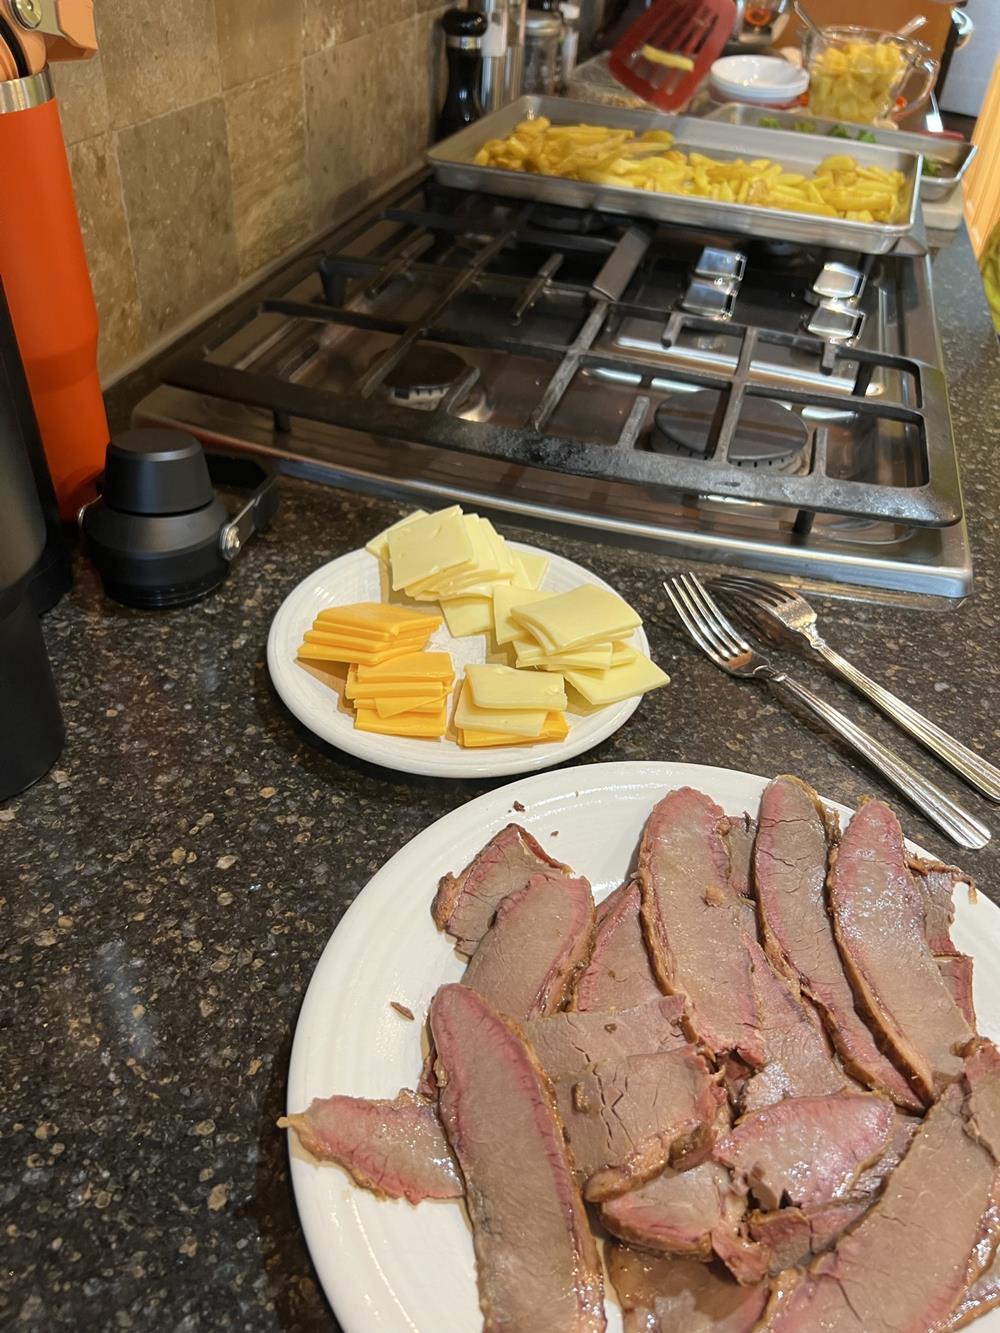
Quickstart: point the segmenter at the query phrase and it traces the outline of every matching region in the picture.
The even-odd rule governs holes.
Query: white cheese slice
[[[479,707],[474,700],[470,683],[467,679],[463,685],[453,721],[458,728],[494,732],[531,737],[539,736],[548,716],[548,709],[521,709],[505,711],[500,709],[488,709]]]
[[[495,635],[498,644],[505,644],[515,639],[524,637],[524,629],[513,620],[511,614],[515,607],[553,597],[551,593],[534,589],[516,588],[512,586],[499,584],[494,587],[493,598]]]
[[[579,692],[589,704],[600,706],[609,705],[644,693],[669,683],[669,677],[646,656],[639,654],[633,662],[601,672],[566,670],[564,674],[566,682]]]
[[[611,643],[597,644],[583,648],[572,649],[560,654],[547,655],[534,640],[514,639],[513,644],[516,654],[516,662],[519,667],[535,667],[547,670],[559,670],[571,668],[600,671],[615,665]],[[624,661],[631,660],[635,656],[634,652]]]
[[[366,545],[366,550],[379,559],[384,561],[388,559],[388,534],[393,531],[406,525],[418,518],[426,517],[427,511],[418,509],[381,532],[371,539]]]
[[[529,631],[549,654],[625,637],[642,623],[638,613],[616,594],[606,589],[587,584],[535,603],[526,604],[513,608],[511,614],[515,622]]]
[[[550,563],[549,557],[539,553],[520,551],[515,554],[515,558],[520,571],[515,571],[513,582],[518,586],[535,589],[540,588]]]
[[[387,538],[393,590],[399,590],[443,572],[471,568],[473,564],[473,547],[459,507],[455,507],[430,514],[390,531]]]
[[[471,687],[473,702],[481,709],[504,710],[543,709],[547,711],[564,711],[567,705],[563,680],[560,675],[517,670],[503,665],[487,664],[471,664],[466,667],[466,687]]]
[[[488,632],[493,625],[492,599],[488,596],[469,596],[442,601],[442,608],[450,634],[454,637],[464,637]]]

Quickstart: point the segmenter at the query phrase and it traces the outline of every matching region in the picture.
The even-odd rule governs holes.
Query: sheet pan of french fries
[[[587,208],[877,254],[908,245],[914,222],[920,158],[911,153],[869,143],[831,144],[777,130],[742,127],[735,143],[731,127],[702,119],[574,102],[563,98],[527,96],[469,126],[431,150],[427,158],[442,184],[573,207]]]

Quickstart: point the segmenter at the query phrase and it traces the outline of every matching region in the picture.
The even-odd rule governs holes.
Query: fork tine
[[[708,616],[717,634],[729,645],[728,649],[729,655],[752,652],[750,645],[746,642],[710,596],[696,575],[692,573],[687,576],[703,610]]]
[[[712,580],[712,585],[731,593],[741,592],[748,597],[754,597],[760,601],[776,605],[787,599],[788,595],[783,588],[765,581],[743,576],[724,575]]]
[[[674,578],[662,584],[679,618],[690,636],[694,641],[716,665],[722,665],[718,651],[704,635],[698,622],[689,611],[678,580]]]
[[[733,645],[725,635],[721,633],[710,615],[702,604],[691,582],[691,574],[683,574],[678,581],[680,594],[688,608],[689,612],[699,625],[704,636],[714,644],[716,652],[727,659],[733,655],[734,651]]]
[[[686,622],[696,628],[699,638],[706,652],[710,654],[714,660],[720,663],[730,655],[727,646],[713,630],[709,621],[697,605],[685,583],[685,576],[678,576],[673,579],[674,590],[677,598],[685,610]]]

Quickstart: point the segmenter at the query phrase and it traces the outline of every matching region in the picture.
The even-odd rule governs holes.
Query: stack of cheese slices
[[[319,612],[297,653],[303,662],[349,664],[345,693],[355,712],[355,729],[394,735],[440,738],[447,728],[448,695],[454,681],[454,671],[448,653],[421,651],[442,621],[440,616],[382,603],[363,602],[332,608]]]

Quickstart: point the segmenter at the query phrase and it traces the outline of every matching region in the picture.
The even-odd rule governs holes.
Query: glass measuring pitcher
[[[925,100],[931,91],[939,67],[928,46],[911,38],[868,28],[847,26],[822,28],[822,37],[808,33],[805,42],[806,64],[810,75],[809,110],[819,117],[870,124],[895,116],[905,115]],[[897,100],[904,87],[909,90],[914,74],[919,74],[919,85],[903,106],[897,108]]]

